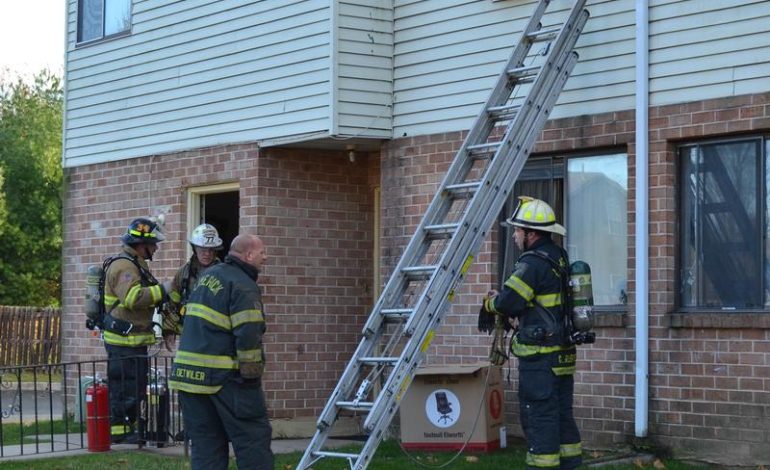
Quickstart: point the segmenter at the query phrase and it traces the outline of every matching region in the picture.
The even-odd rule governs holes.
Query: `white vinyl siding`
[[[710,0],[706,2],[698,2],[682,0],[653,0],[650,12],[650,44],[651,106],[766,92],[770,87],[770,3],[766,0]]]
[[[427,134],[470,128],[535,5],[536,1],[444,0],[441,9],[432,8],[432,2],[395,0],[394,136]],[[650,0],[650,104],[655,106],[766,92],[770,75],[770,4],[767,0]],[[586,6],[591,15],[576,45],[580,58],[551,115],[555,118],[633,109],[635,105],[635,0],[588,0]],[[551,9],[569,5],[568,0],[554,0]],[[552,24],[547,15],[543,24]]]
[[[221,144],[249,141],[315,132],[328,132],[330,109],[330,15],[328,0],[249,2],[230,0],[218,2],[133,1],[131,35],[81,47],[75,46],[77,0],[70,0],[65,139],[65,167]]]
[[[218,2],[157,0],[133,0],[131,34],[76,47],[77,0],[69,0],[69,15],[65,117],[65,167],[243,141],[260,141],[273,145],[301,140],[355,137],[385,139],[468,129],[479,112],[535,6],[537,0],[281,0],[259,1],[223,0]],[[768,91],[770,69],[770,4],[768,0],[650,0],[650,103],[655,106]],[[635,0],[587,0],[590,18],[576,45],[580,58],[550,117],[554,118],[634,109],[635,102]],[[552,0],[554,13],[545,17],[544,26],[559,22],[572,0]]]
[[[536,5],[534,1],[479,1],[445,0],[440,10],[432,9],[431,2],[396,0],[395,16],[394,135],[415,135],[466,129],[470,127],[510,55],[519,36]],[[634,2],[630,0],[588,1],[591,16],[577,44],[580,59],[562,93],[552,117],[584,114],[588,108],[591,114],[617,109],[631,109],[634,103]],[[567,0],[554,0],[543,22],[545,26],[560,23],[572,2]],[[533,53],[543,46],[538,44],[533,49]]]
[[[393,9],[391,0],[339,1],[337,17],[338,43],[337,49],[336,106],[336,128],[333,133],[342,136],[355,136],[362,135],[387,139],[391,138],[393,62]]]

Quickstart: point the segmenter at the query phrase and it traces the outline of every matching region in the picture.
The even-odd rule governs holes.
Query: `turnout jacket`
[[[185,322],[178,351],[175,358],[169,383],[171,388],[191,393],[204,394],[213,394],[218,392],[226,381],[259,378],[264,360],[262,339],[266,329],[260,288],[257,283],[258,270],[235,257],[227,256],[224,262],[208,268],[203,272],[186,305]]]
[[[523,358],[555,354],[553,371],[558,375],[574,374],[575,358],[575,347],[566,342],[565,320],[566,292],[562,291],[568,280],[562,278],[568,276],[569,262],[566,252],[549,238],[541,238],[520,256],[515,265],[513,272],[498,295],[485,299],[484,307],[488,312],[518,319],[518,328],[512,342],[511,348],[514,355]]]
[[[206,269],[219,263],[219,259],[215,258],[209,266],[203,267],[196,256],[194,254],[190,260],[181,267],[177,271],[169,286],[169,297],[173,303],[173,308],[168,309],[163,318],[163,328],[164,334],[180,334],[182,330],[185,304],[186,304],[192,291],[197,283],[200,274]]]
[[[105,274],[104,297],[105,311],[114,318],[132,323],[134,325],[126,336],[107,330],[103,331],[105,343],[113,345],[133,347],[154,344],[155,340],[152,321],[155,306],[163,302],[163,293],[161,287],[151,274],[145,260],[141,258],[131,246],[124,245],[122,252],[118,254],[108,267]]]
[[[172,278],[169,294],[171,300],[178,304],[185,304],[195,286],[202,271],[209,267],[219,264],[219,259],[215,258],[211,265],[204,268],[200,263],[194,254],[187,263],[177,270],[173,279]]]

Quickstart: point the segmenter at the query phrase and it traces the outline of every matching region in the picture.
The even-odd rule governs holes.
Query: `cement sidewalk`
[[[85,433],[82,438],[80,434],[67,434],[54,435],[51,441],[51,435],[40,436],[37,443],[34,436],[27,437],[23,445],[13,445],[3,446],[0,461],[62,457],[89,453]],[[274,439],[270,445],[275,454],[283,454],[295,452],[304,452],[310,442],[309,438],[305,439]],[[140,451],[169,455],[184,456],[184,445],[180,442],[175,442],[160,448],[156,447],[144,447]],[[326,448],[337,448],[352,444],[361,444],[357,441],[330,438],[326,442]],[[129,444],[116,444],[111,446],[112,451],[132,451],[140,450],[137,445]]]

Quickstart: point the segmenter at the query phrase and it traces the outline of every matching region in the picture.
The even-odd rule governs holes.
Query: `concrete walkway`
[[[36,443],[35,436],[26,437],[23,445],[10,445],[2,447],[2,455],[0,462],[7,460],[53,458],[90,453],[87,449],[87,439],[84,433],[81,440],[81,434],[62,435],[53,435],[53,441],[50,435],[40,436]],[[307,439],[274,439],[271,444],[272,449],[275,454],[283,454],[295,452],[304,452],[311,441]],[[140,451],[169,455],[184,456],[184,445],[178,441],[163,447],[145,447]],[[337,448],[352,444],[358,444],[362,442],[331,438],[326,441],[326,448]],[[111,450],[118,451],[124,451],[139,450],[138,445],[126,444],[111,445]]]

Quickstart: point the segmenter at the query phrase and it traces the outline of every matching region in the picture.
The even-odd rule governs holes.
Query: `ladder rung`
[[[388,318],[403,320],[409,317],[413,312],[413,310],[408,308],[393,308],[389,309],[381,309],[380,314]]]
[[[521,107],[520,105],[506,105],[502,106],[496,106],[488,108],[487,110],[489,114],[498,119],[513,119],[518,113]]]
[[[500,146],[500,142],[499,141],[495,142],[490,142],[481,144],[469,145],[466,150],[470,155],[477,156],[483,155],[484,156],[494,154]]]
[[[524,66],[511,69],[508,70],[507,73],[511,78],[524,78],[524,77],[537,75],[541,67],[540,65],[531,65],[529,66]]]
[[[555,38],[561,29],[563,25],[559,24],[553,26],[538,30],[527,34],[526,37],[534,41],[546,41]]]
[[[362,357],[357,360],[362,363],[375,365],[376,364],[394,364],[398,362],[398,358],[394,357]]]
[[[366,402],[344,401],[340,401],[335,404],[340,408],[352,411],[368,410],[373,407],[373,402]]]
[[[447,223],[445,224],[441,224],[429,225],[425,227],[425,230],[428,234],[428,239],[446,239],[450,238],[456,231],[460,224],[454,223]]]
[[[453,184],[445,186],[445,190],[451,194],[456,197],[467,197],[476,192],[481,184],[481,181],[472,181],[470,182]]]
[[[359,458],[360,454],[345,453],[325,451],[315,451],[311,454],[316,457],[328,457],[339,458],[354,459],[354,460]]]
[[[429,265],[427,266],[416,266],[403,268],[402,271],[409,279],[416,280],[427,280],[436,270],[438,266]]]

